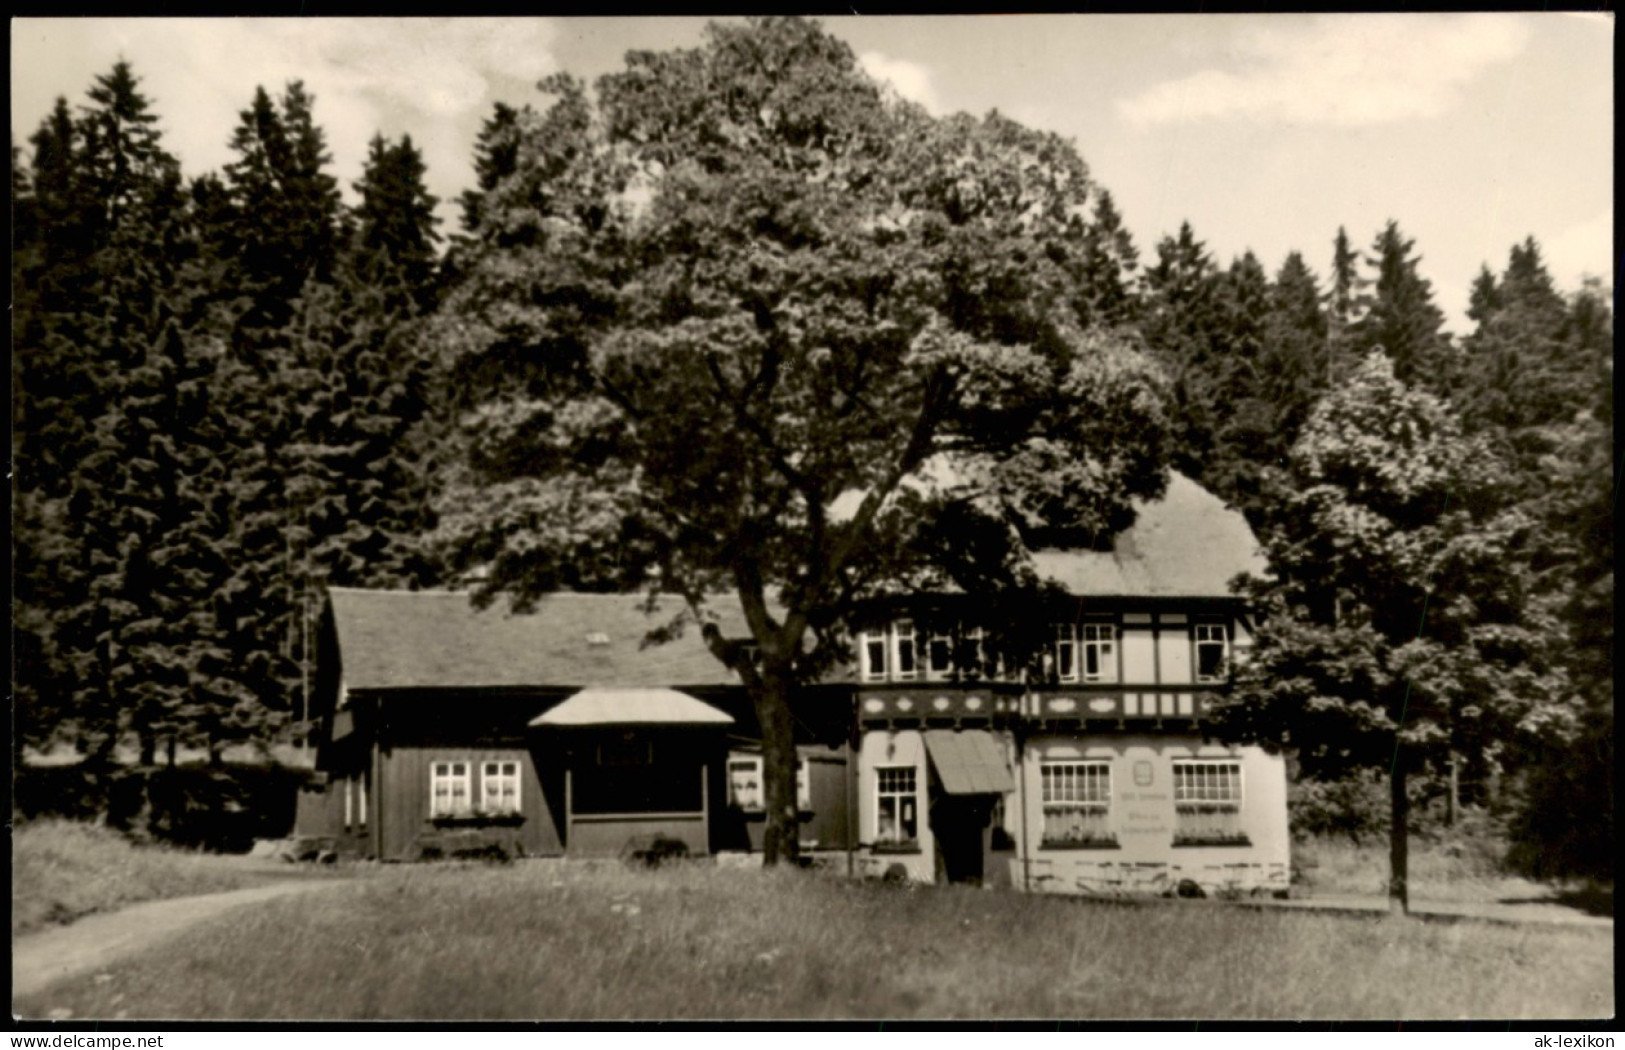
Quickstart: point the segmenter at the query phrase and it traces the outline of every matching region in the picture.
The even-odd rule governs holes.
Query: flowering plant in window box
[[[1228,845],[1243,846],[1252,845],[1249,836],[1242,831],[1206,830],[1176,832],[1173,841],[1174,846],[1203,845]]]
[[[428,821],[436,827],[513,827],[523,824],[526,818],[523,813],[516,811],[507,811],[495,812],[475,810],[460,813],[432,815]]]
[[[1041,844],[1043,848],[1078,849],[1105,848],[1117,848],[1119,844],[1114,833],[1107,831],[1079,830],[1047,834],[1042,837]]]

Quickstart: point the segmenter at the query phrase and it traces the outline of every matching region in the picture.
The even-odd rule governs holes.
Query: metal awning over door
[[[945,792],[954,795],[999,794],[1013,791],[1015,786],[1000,743],[987,730],[961,730],[931,729],[923,733],[928,754]]]

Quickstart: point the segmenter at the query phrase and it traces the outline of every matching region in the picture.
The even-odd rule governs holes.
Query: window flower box
[[[1040,848],[1046,850],[1120,849],[1116,835],[1108,832],[1050,836],[1043,837],[1040,842]]]
[[[437,828],[516,827],[525,822],[525,814],[518,812],[484,813],[477,811],[457,814],[443,814],[431,816],[428,822]]]
[[[1172,845],[1176,846],[1251,846],[1251,841],[1247,833],[1236,831],[1193,831],[1175,833]]]

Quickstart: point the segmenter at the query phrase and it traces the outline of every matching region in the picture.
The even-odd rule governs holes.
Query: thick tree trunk
[[[143,767],[150,767],[156,764],[157,742],[155,734],[148,728],[142,728],[139,732],[140,749],[139,764]]]
[[[765,799],[764,864],[771,865],[784,861],[795,864],[799,857],[799,818],[797,806],[796,775],[797,761],[790,704],[791,686],[787,674],[764,666],[761,673],[762,689],[754,700],[762,734]]]
[[[1407,755],[1402,744],[1396,744],[1390,776],[1391,815],[1390,822],[1390,865],[1389,898],[1390,912],[1397,914],[1408,914],[1409,903],[1408,884],[1408,820],[1409,806],[1407,790]]]

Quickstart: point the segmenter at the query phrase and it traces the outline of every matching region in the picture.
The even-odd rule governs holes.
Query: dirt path
[[[226,892],[140,903],[109,913],[88,916],[65,926],[23,936],[13,942],[12,983],[13,1004],[20,997],[31,995],[60,980],[94,971],[134,952],[159,943],[204,921],[245,905],[349,883],[349,879],[334,878],[279,882]]]

